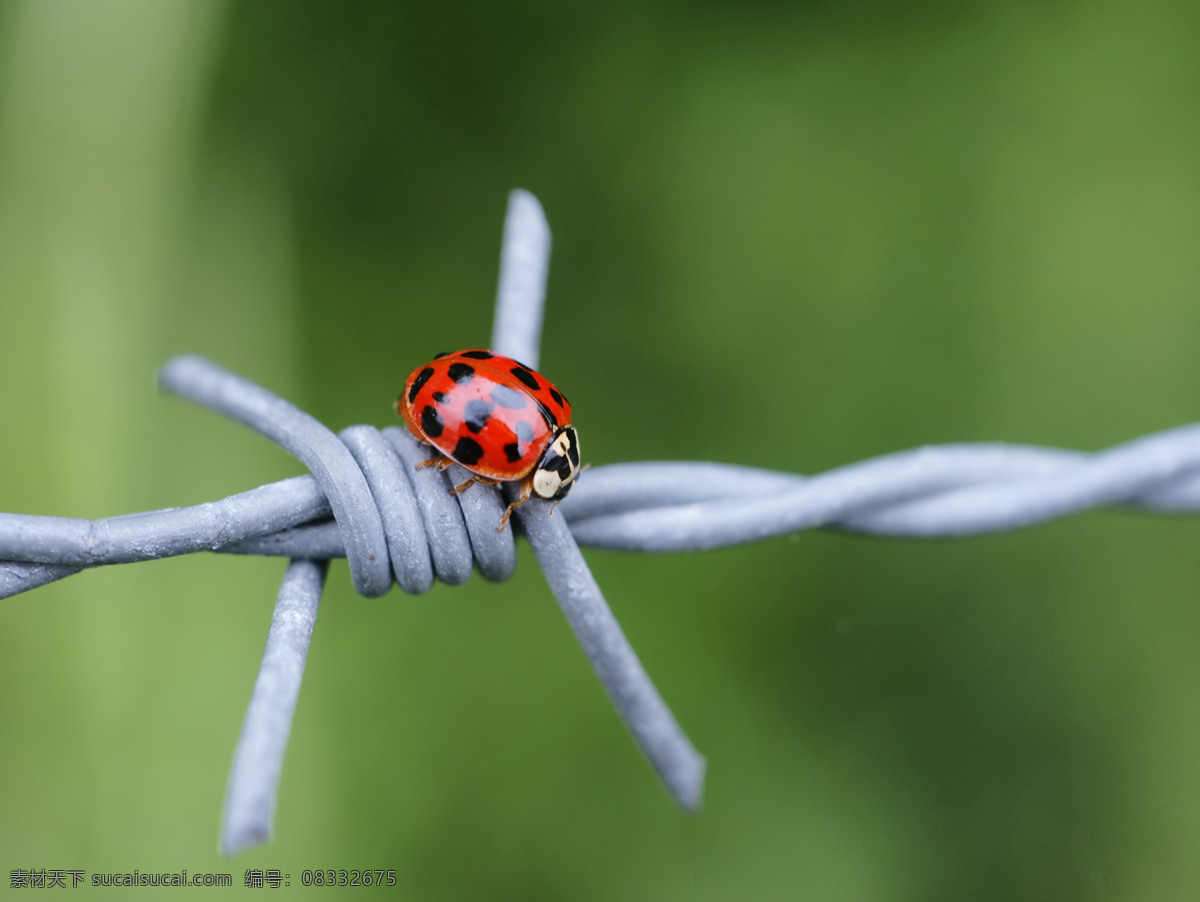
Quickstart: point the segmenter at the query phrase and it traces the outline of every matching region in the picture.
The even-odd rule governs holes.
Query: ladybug
[[[562,392],[530,367],[486,350],[474,349],[438,354],[432,361],[414,370],[407,378],[403,394],[397,399],[396,410],[416,438],[434,448],[436,456],[418,465],[418,469],[434,465],[441,471],[456,462],[474,475],[452,489],[450,494],[458,494],[477,482],[488,485],[520,480],[520,496],[506,508],[498,530],[503,531],[513,511],[534,493],[545,500],[562,501],[581,471],[578,436],[571,423],[571,406]]]

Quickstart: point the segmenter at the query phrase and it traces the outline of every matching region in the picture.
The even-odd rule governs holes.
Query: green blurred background
[[[1198,418],[1200,234],[1200,7],[1187,0],[897,4],[620,2],[579,11],[556,5],[61,0],[0,5],[0,511],[94,517],[207,501],[301,472],[297,462],[250,433],[155,391],[152,374],[171,353],[200,352],[269,386],[331,425],[393,422],[390,405],[407,371],[437,350],[488,342],[505,194],[520,185],[541,198],[556,236],[541,368],[570,393],[590,462],[688,458],[811,472],[924,443],[1003,440],[1093,450]],[[698,556],[587,553],[599,581],[656,682],[710,765],[704,812],[678,812],[633,746],[581,656],[526,547],[515,579],[368,601],[353,594],[344,562],[332,566],[289,749],[272,845],[225,861],[214,850],[227,770],[262,649],[283,562],[207,555],[93,571],[0,603],[0,877],[17,867],[241,872],[251,868],[394,867],[398,899],[727,899],[950,900],[1191,899],[1200,885],[1200,560],[1196,520],[1097,512],[1011,535],[926,544],[811,533]]]

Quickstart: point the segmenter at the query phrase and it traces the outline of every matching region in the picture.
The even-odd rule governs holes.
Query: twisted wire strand
[[[631,463],[594,468],[561,506],[576,539],[584,545],[626,551],[694,551],[738,544],[805,529],[828,527],[883,536],[923,538],[967,536],[1020,528],[1096,507],[1118,504],[1159,512],[1186,513],[1200,511],[1200,425],[1190,425],[1143,437],[1095,454],[1029,446],[996,444],[931,446],[870,459],[810,477],[709,463]]]
[[[573,538],[583,546],[625,551],[672,552],[712,549],[822,526],[881,536],[922,538],[955,537],[1009,530],[1108,505],[1169,514],[1200,513],[1200,424],[1151,435],[1096,453],[998,443],[928,446],[870,459],[812,476],[708,462],[643,462],[591,467],[556,511],[570,525]],[[346,546],[327,500],[312,476],[298,476],[195,507],[140,513],[94,521],[0,513],[0,597],[8,597],[92,566],[142,561],[200,551],[320,559],[346,557]],[[466,548],[475,555],[474,564],[488,579],[505,580],[515,568],[511,535],[494,530],[505,505],[498,494],[481,486],[453,497],[446,490],[456,477],[410,469],[428,453],[401,427],[352,426],[339,433],[363,469],[383,522],[397,584],[410,595],[427,591],[436,575],[430,557],[438,558],[437,579],[460,584],[470,572],[462,563]],[[431,483],[422,495],[404,487],[417,479]],[[437,508],[447,501],[460,505],[458,514]],[[473,532],[454,531],[460,521]]]
[[[96,520],[0,513],[0,599],[68,576],[90,566],[141,561],[205,550],[216,550],[247,537],[270,534],[295,525],[330,516],[330,504],[312,476],[301,476],[270,484],[217,501],[191,507],[133,514]]]

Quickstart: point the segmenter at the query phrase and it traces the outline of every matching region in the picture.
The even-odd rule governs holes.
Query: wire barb
[[[383,526],[366,479],[349,450],[336,436],[314,418],[265,389],[196,356],[180,356],[169,361],[159,373],[159,383],[165,389],[235,419],[276,442],[306,465],[329,500],[334,516],[341,526],[355,589],[369,597],[384,595],[391,585]]]
[[[280,588],[261,665],[235,753],[228,784],[222,824],[221,853],[230,855],[268,840],[272,832],[278,786],[287,743],[327,569],[327,561],[295,560],[288,565]]]
[[[680,727],[650,679],[603,596],[563,518],[548,517],[550,502],[538,499],[516,511],[537,558],[569,624],[600,681],[637,742],[673,797],[686,809],[697,810],[702,799],[705,763]]]

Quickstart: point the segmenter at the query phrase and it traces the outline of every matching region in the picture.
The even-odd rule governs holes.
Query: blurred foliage
[[[807,473],[924,442],[1002,440],[1094,449],[1196,418],[1200,316],[1200,122],[1195,114],[1200,7],[1182,0],[944,4],[616,3],[605,7],[193,0],[61,1],[0,6],[0,510],[90,517],[200,502],[300,472],[296,462],[245,431],[154,393],[150,375],[172,352],[199,351],[279,391],[331,425],[391,422],[390,403],[407,370],[435,351],[487,342],[505,193],[518,185],[540,196],[556,234],[542,368],[573,397],[586,456],[595,464],[650,458],[712,459]],[[214,850],[227,766],[260,656],[281,563],[207,556],[90,572],[0,604],[0,867],[226,871],[331,867],[395,867],[403,899],[1186,899],[1200,883],[1200,707],[1197,522],[1099,512],[1008,536],[927,544],[811,534],[698,556],[588,554],[601,584],[652,675],[711,765],[705,811],[692,818],[675,810],[613,716],[527,553],[515,580],[370,601],[354,596],[343,563],[332,568],[284,775],[274,843],[226,862]]]

